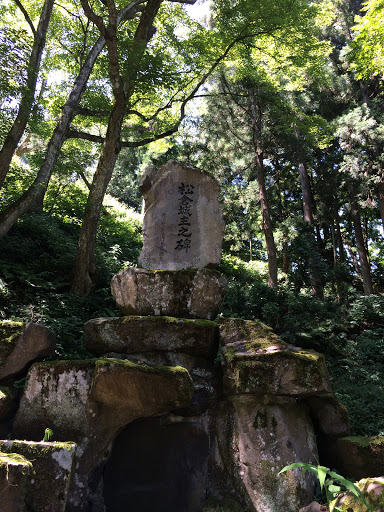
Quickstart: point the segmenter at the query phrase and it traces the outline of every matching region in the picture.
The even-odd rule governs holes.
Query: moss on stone
[[[232,334],[236,333],[238,338],[244,341],[245,349],[250,352],[255,352],[260,349],[265,349],[272,345],[276,345],[282,348],[288,345],[275,334],[272,328],[259,321],[253,321],[236,318],[223,318],[219,320],[219,324],[221,335],[223,339],[227,338],[230,339]]]
[[[8,356],[12,350],[15,342],[21,333],[25,326],[25,324],[21,322],[0,321],[0,366],[2,366],[5,360]]]
[[[124,359],[106,358],[100,358],[95,360],[96,366],[116,366],[127,367],[137,369],[143,372],[163,374],[185,374],[189,375],[189,373],[184,367],[180,366],[150,366],[138,363],[133,362],[129,360]]]
[[[0,450],[6,454],[14,452],[32,461],[36,459],[36,457],[44,457],[60,450],[72,451],[74,446],[74,442],[44,442],[28,441],[13,440],[9,441],[0,441]]]
[[[356,483],[357,487],[361,490],[367,502],[371,507],[374,512],[381,512],[384,508],[384,477],[379,477],[377,478],[369,478],[363,479]],[[340,496],[330,504],[330,512],[334,512],[336,506],[337,508],[343,512],[367,512],[367,508],[360,500],[350,493],[345,493]]]
[[[384,437],[382,436],[347,436],[349,437],[344,437],[343,440],[344,441],[351,443],[358,446],[359,447],[365,448],[369,446],[380,446],[384,447]]]
[[[31,461],[30,461],[23,456],[18,453],[9,452],[9,453],[1,451],[0,452],[0,467],[5,467],[9,465],[20,465],[25,466],[25,469],[23,469],[23,472],[28,472],[26,471],[32,470],[33,467]]]
[[[195,326],[204,328],[209,327],[216,327],[217,323],[213,321],[204,319],[188,319],[166,316],[145,316],[131,315],[127,315],[122,318],[122,321],[127,323],[136,322],[138,323],[143,322],[152,322],[162,324],[166,323],[171,324],[180,324],[186,326]]]

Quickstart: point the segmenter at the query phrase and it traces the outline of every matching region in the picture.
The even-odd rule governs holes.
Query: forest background
[[[221,199],[226,225],[222,264],[219,268],[230,280],[222,315],[263,320],[287,342],[324,353],[337,397],[348,407],[354,434],[384,435],[384,95],[384,0],[370,0],[364,4],[356,0],[213,0],[192,5],[195,0],[3,0],[0,6],[0,308],[1,319],[41,322],[58,335],[57,358],[88,358],[82,342],[83,322],[98,316],[119,316],[108,288],[111,276],[126,266],[135,266],[141,247],[141,199],[136,183],[147,165],[158,166],[170,159],[185,161],[214,175],[221,185]]]

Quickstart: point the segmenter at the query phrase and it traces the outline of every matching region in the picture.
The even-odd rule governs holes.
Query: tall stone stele
[[[113,277],[111,288],[117,304],[125,315],[157,315],[187,318],[200,318],[213,319],[218,313],[223,300],[226,288],[226,279],[213,269],[220,263],[224,226],[219,199],[219,185],[217,181],[201,170],[173,161],[169,161],[158,169],[152,168],[147,169],[139,183],[139,188],[143,194],[145,205],[143,227],[143,248],[139,258],[140,269],[128,268]]]

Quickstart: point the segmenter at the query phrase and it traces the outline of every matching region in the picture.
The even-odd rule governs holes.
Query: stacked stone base
[[[130,314],[122,317],[93,319],[85,324],[85,346],[96,357],[87,361],[63,361],[32,364],[14,421],[10,437],[40,441],[47,427],[51,428],[58,443],[73,440],[71,460],[51,454],[66,474],[57,476],[60,501],[54,495],[38,490],[39,497],[47,496],[45,504],[34,505],[30,471],[45,475],[36,464],[27,471],[29,457],[22,445],[0,443],[0,451],[21,454],[20,468],[12,469],[20,492],[10,497],[16,504],[28,502],[31,511],[112,512],[125,508],[133,512],[147,510],[189,512],[213,512],[219,510],[250,512],[295,512],[312,500],[314,480],[298,472],[278,473],[286,465],[296,462],[315,462],[318,458],[315,433],[333,439],[348,435],[347,416],[332,394],[323,357],[314,352],[286,345],[264,324],[237,319],[222,319],[217,323],[213,321],[219,311],[225,292],[225,279],[216,272],[208,270],[164,272],[130,268],[114,278],[112,288],[122,311]],[[8,385],[0,396],[5,418],[11,416],[12,391]]]

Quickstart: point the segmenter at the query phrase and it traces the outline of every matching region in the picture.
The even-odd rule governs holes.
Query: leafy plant
[[[280,474],[288,470],[300,468],[302,471],[303,476],[307,470],[311,472],[318,478],[321,490],[325,490],[328,508],[330,507],[330,503],[342,492],[346,490],[352,493],[362,504],[366,506],[369,511],[374,512],[366,500],[359,488],[352,482],[335,472],[324,466],[298,462],[284,467],[279,473]],[[343,512],[339,507],[335,506],[333,511]],[[328,474],[330,478],[326,478]],[[335,485],[336,481],[339,485]]]
[[[43,439],[44,442],[50,442],[53,436],[53,432],[50,428],[46,428],[45,431]]]

